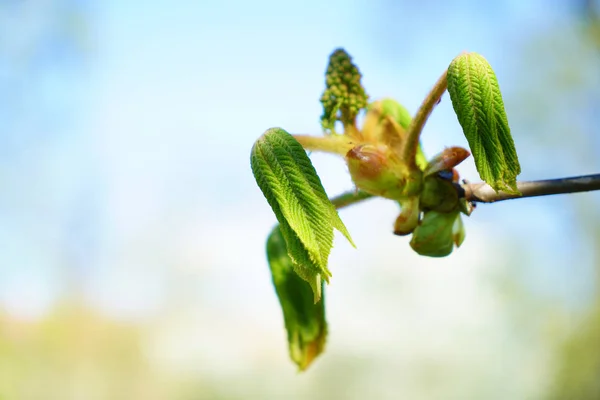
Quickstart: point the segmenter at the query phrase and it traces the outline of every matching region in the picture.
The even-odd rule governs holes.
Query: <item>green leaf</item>
[[[274,212],[281,226],[282,235],[286,242],[289,255],[294,264],[294,269],[300,277],[309,282],[314,291],[315,303],[320,297],[321,279],[328,281],[331,274],[327,266],[330,252],[333,245],[333,228],[337,229],[354,245],[346,228],[340,218],[334,206],[329,199],[313,166],[305,151],[295,138],[281,128],[273,128],[266,131],[254,144],[251,155],[251,167],[257,183]]]
[[[313,300],[313,293],[310,286],[294,272],[294,265],[288,254],[285,241],[279,227],[275,227],[268,238],[266,249],[273,282],[283,313],[288,339],[289,353],[291,358],[298,366],[300,370],[305,370],[319,354],[323,352],[327,334],[327,323],[325,317],[325,310],[324,299],[315,304]]]
[[[521,171],[514,143],[511,136],[503,101],[497,79],[492,68],[485,58],[475,53],[466,53],[460,55],[453,60],[448,69],[447,79],[449,92],[453,106],[473,154],[476,166],[481,178],[497,191],[502,190],[509,193],[519,193],[516,184],[516,177]]]
[[[461,245],[464,238],[464,227],[461,233],[454,230],[456,219],[460,218],[459,211],[445,213],[434,211],[425,211],[423,218],[413,233],[410,244],[411,246],[418,254],[433,257],[444,257],[450,254],[453,250],[454,245],[460,243]],[[456,229],[460,229],[459,225]]]

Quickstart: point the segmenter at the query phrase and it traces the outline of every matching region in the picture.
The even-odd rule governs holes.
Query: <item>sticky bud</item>
[[[405,190],[406,178],[397,175],[391,167],[389,162],[388,155],[389,152],[386,146],[362,145],[352,148],[346,155],[346,159],[351,177],[358,188],[371,194],[391,199],[397,199],[405,197]]]
[[[470,156],[470,152],[464,148],[458,147],[450,147],[445,149],[430,160],[424,171],[424,175],[427,176],[434,174],[441,171],[451,170],[463,161]]]

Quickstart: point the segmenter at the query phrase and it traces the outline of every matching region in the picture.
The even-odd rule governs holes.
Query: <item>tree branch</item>
[[[600,174],[589,175],[545,180],[517,182],[517,188],[523,195],[508,194],[503,192],[496,193],[489,185],[482,182],[478,183],[467,183],[460,185],[456,185],[460,196],[470,201],[484,203],[491,203],[505,200],[559,194],[575,193],[582,192],[600,190]]]

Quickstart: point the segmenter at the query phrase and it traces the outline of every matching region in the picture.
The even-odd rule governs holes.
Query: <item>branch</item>
[[[517,188],[523,194],[519,195],[509,194],[502,192],[497,193],[488,185],[484,183],[479,183],[456,185],[460,196],[470,201],[484,203],[491,203],[505,200],[559,194],[575,193],[582,192],[600,190],[600,174],[594,174],[582,176],[545,180],[517,182]]]

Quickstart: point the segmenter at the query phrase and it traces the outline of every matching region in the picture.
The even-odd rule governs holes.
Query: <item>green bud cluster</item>
[[[338,48],[330,55],[329,62],[326,72],[326,88],[322,95],[320,100],[323,107],[323,114],[321,117],[321,123],[324,130],[333,131],[336,121],[340,121],[344,126],[355,125],[356,118],[359,112],[367,107],[368,97],[361,83],[362,76],[356,65],[353,64],[350,56],[344,49]]]

